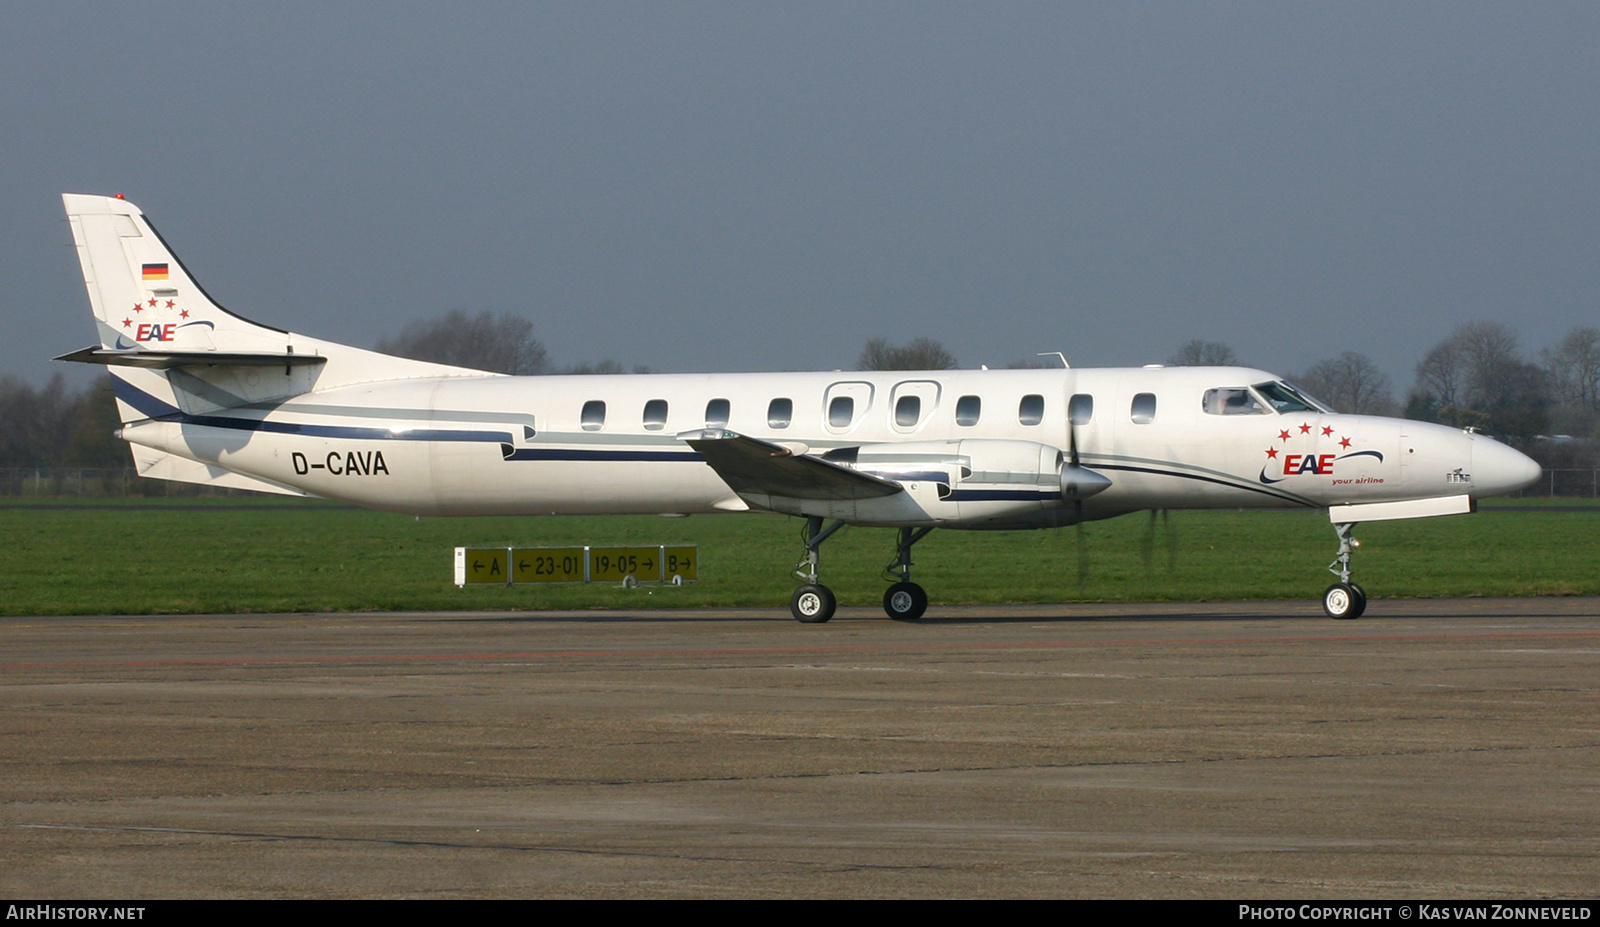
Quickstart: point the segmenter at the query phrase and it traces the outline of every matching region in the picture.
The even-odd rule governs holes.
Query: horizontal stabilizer
[[[140,476],[155,479],[192,483],[214,487],[307,497],[311,494],[284,485],[230,471],[216,465],[208,464],[138,445],[132,445],[133,458]]]
[[[119,350],[93,347],[89,347],[53,358],[54,360],[105,365],[167,370],[175,368],[198,366],[235,366],[286,367],[325,363],[327,358],[309,354],[258,352],[251,353],[204,351]]]
[[[776,496],[802,500],[843,501],[886,497],[904,491],[900,484],[809,456],[796,456],[789,448],[717,428],[680,435],[738,495]]]

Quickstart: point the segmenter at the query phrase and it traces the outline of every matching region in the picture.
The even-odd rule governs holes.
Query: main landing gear
[[[934,529],[930,527],[915,529],[902,527],[898,529],[897,560],[885,570],[886,575],[899,577],[884,594],[883,606],[890,619],[904,621],[915,621],[923,615],[928,605],[928,597],[922,587],[910,581],[911,567],[911,547]]]
[[[1335,619],[1357,619],[1363,614],[1367,603],[1367,595],[1361,587],[1351,581],[1350,561],[1353,550],[1360,543],[1350,536],[1355,523],[1342,523],[1334,525],[1340,541],[1338,556],[1329,566],[1329,571],[1338,576],[1340,581],[1328,587],[1323,596],[1322,603],[1326,615]]]
[[[802,535],[805,551],[794,572],[804,583],[793,594],[790,605],[792,615],[803,623],[823,623],[833,618],[837,605],[836,597],[828,587],[818,582],[821,544],[845,525],[839,520],[824,528],[822,517],[808,517]],[[930,526],[918,529],[899,528],[896,558],[885,573],[898,578],[885,593],[883,604],[886,613],[894,620],[913,621],[923,616],[929,600],[922,587],[910,581],[911,567],[911,547],[933,530]]]

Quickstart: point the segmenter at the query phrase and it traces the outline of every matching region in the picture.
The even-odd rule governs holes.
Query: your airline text
[[[294,471],[297,475],[305,475],[314,470],[321,470],[333,475],[369,476],[376,475],[391,475],[381,451],[349,451],[345,452],[331,451],[319,462],[311,462],[304,453],[296,451],[291,454]]]

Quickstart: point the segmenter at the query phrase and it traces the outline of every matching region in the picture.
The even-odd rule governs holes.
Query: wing
[[[709,429],[680,435],[739,496],[783,497],[800,500],[845,501],[888,497],[904,491],[900,484],[813,457],[795,454],[784,446],[718,429]]]

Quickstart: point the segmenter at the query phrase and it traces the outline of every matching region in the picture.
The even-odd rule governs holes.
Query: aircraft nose
[[[1491,439],[1475,436],[1472,452],[1472,480],[1476,496],[1493,496],[1512,492],[1532,485],[1539,480],[1542,471],[1538,463],[1518,451]]]

